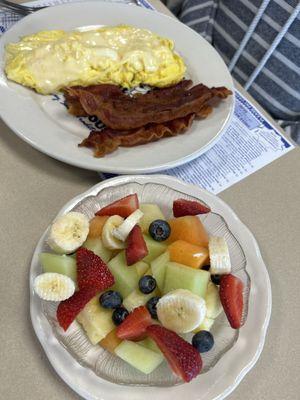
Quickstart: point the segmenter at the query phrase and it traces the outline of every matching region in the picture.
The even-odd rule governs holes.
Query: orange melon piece
[[[116,329],[113,329],[105,338],[100,341],[100,345],[107,350],[112,353],[114,353],[115,348],[122,342],[122,339],[118,338],[116,334]]]
[[[182,240],[177,240],[171,244],[168,248],[170,256],[170,261],[172,261],[189,266],[193,268],[200,268],[204,265],[206,265],[209,260],[209,253],[207,248],[202,246],[198,246],[187,242]]]
[[[171,233],[166,243],[172,243],[178,240],[183,240],[195,245],[199,246],[208,247],[208,242],[209,240],[208,235],[203,225],[199,219],[195,216],[183,216],[185,217],[174,218],[168,221],[170,225],[171,229]]]
[[[103,227],[105,223],[109,217],[107,216],[96,216],[90,220],[88,238],[92,238],[101,237],[102,233]]]

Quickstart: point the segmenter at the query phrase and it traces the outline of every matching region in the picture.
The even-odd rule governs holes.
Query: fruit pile
[[[41,253],[39,258],[44,272],[35,279],[34,290],[42,299],[59,302],[57,309],[57,322],[65,332],[75,319],[80,323],[92,344],[99,344],[145,374],[149,374],[166,359],[174,373],[187,383],[199,374],[202,367],[201,353],[209,351],[215,345],[210,329],[223,309],[232,328],[237,329],[241,327],[243,307],[243,283],[232,274],[228,247],[223,237],[209,237],[197,214],[210,213],[209,208],[198,202],[179,199],[173,202],[173,218],[167,221],[157,204],[139,204],[137,194],[132,194],[99,210],[90,222],[84,214],[71,212],[57,218],[50,228],[48,244],[55,253]],[[187,342],[184,338],[185,333],[193,333],[192,343]]]

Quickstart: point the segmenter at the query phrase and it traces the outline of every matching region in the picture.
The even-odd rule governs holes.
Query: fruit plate
[[[4,100],[0,105],[0,115],[7,125],[22,139],[38,150],[61,161],[86,169],[119,174],[131,174],[156,172],[183,164],[195,158],[208,149],[229,122],[233,112],[234,96],[231,96],[220,104],[208,118],[194,123],[190,130],[182,136],[167,138],[160,141],[130,148],[121,148],[103,158],[94,158],[91,150],[86,148],[78,148],[78,144],[88,135],[91,129],[99,129],[98,120],[92,117],[79,120],[67,113],[62,96],[42,96],[26,88],[7,80],[4,71],[4,50],[7,43],[18,41],[21,36],[42,30],[59,29],[69,30],[81,27],[107,25],[128,24],[151,30],[174,41],[176,50],[183,56],[187,66],[188,76],[196,83],[202,82],[208,86],[225,86],[233,91],[232,78],[222,58],[210,44],[193,30],[173,18],[139,7],[113,3],[85,1],[84,5],[79,3],[71,3],[43,9],[24,18],[7,31],[0,39],[0,95]]]
[[[103,349],[99,346],[92,346],[77,323],[72,324],[71,328],[65,334],[58,325],[55,316],[55,305],[43,302],[33,292],[33,280],[42,271],[37,258],[40,252],[48,249],[45,241],[49,228],[44,233],[35,249],[30,272],[30,308],[33,327],[54,369],[69,386],[84,398],[90,400],[127,400],[128,398],[150,400],[154,395],[157,400],[173,398],[178,400],[187,395],[191,400],[199,399],[204,400],[223,399],[236,387],[245,375],[254,365],[262,350],[271,312],[271,289],[268,274],[255,239],[248,229],[225,203],[217,197],[204,190],[168,176],[157,175],[147,176],[126,176],[114,178],[100,183],[75,198],[65,205],[58,215],[74,210],[85,213],[90,219],[98,209],[111,202],[132,193],[137,193],[141,202],[153,202],[158,204],[167,217],[171,214],[172,203],[175,198],[198,199],[210,206],[213,212],[200,217],[209,233],[225,236],[228,244],[233,268],[233,273],[242,279],[246,288],[244,295],[246,305],[244,315],[245,324],[239,331],[231,330],[223,313],[218,318],[212,330],[216,344],[213,350],[203,357],[204,369],[201,375],[188,384],[183,384],[177,380],[164,363],[150,375],[143,375]]]

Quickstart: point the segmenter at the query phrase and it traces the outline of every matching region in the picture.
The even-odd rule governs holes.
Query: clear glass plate
[[[78,323],[74,322],[66,333],[60,328],[55,317],[56,307],[55,303],[43,302],[43,311],[52,328],[53,334],[56,338],[81,365],[90,369],[98,376],[110,382],[126,385],[166,387],[183,384],[172,372],[166,362],[149,375],[145,375],[117,357],[108,352],[99,345],[93,346]],[[131,193],[137,193],[139,198],[140,202],[152,202],[159,205],[166,217],[171,217],[173,200],[180,198],[204,200],[189,195],[160,183],[144,183],[131,182],[110,187],[102,189],[95,195],[88,196],[77,202],[70,210],[82,212],[90,218],[94,216],[95,212],[104,206]],[[234,274],[244,282],[244,301],[245,307],[243,315],[244,322],[247,317],[250,286],[250,279],[246,269],[246,258],[241,245],[229,228],[223,217],[217,213],[213,212],[199,217],[210,235],[224,236],[228,244]],[[220,314],[211,330],[215,340],[215,345],[211,351],[202,355],[204,367],[202,373],[204,374],[213,368],[220,359],[233,347],[239,336],[239,331],[230,327],[224,313]],[[44,240],[41,251],[51,251]]]

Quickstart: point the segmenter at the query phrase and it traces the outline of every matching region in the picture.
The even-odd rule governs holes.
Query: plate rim
[[[263,260],[256,240],[253,234],[237,216],[233,210],[220,198],[201,188],[167,175],[153,175],[147,176],[143,175],[127,176],[117,177],[106,180],[95,185],[86,191],[76,196],[63,206],[55,218],[71,209],[76,204],[83,199],[111,186],[117,186],[132,182],[144,184],[149,183],[155,183],[162,184],[177,190],[187,193],[196,197],[200,197],[215,201],[230,217],[232,221],[225,220],[230,225],[234,222],[238,228],[242,230],[244,234],[250,242],[250,247],[255,250],[255,258],[260,267],[261,276],[260,279],[264,281],[266,292],[266,308],[264,312],[264,319],[259,331],[257,346],[251,351],[251,355],[247,354],[247,361],[243,363],[237,375],[233,377],[230,376],[230,383],[225,384],[226,388],[219,393],[212,394],[208,393],[204,400],[221,400],[228,396],[239,384],[245,376],[254,366],[262,352],[271,315],[272,301],[271,286],[267,268]],[[41,237],[34,251],[31,263],[29,277],[30,299],[30,311],[31,321],[36,335],[45,352],[50,363],[59,376],[77,393],[87,400],[99,400],[98,395],[86,391],[76,382],[72,381],[59,364],[62,361],[67,361],[68,368],[71,368],[74,373],[79,369],[87,370],[87,368],[80,366],[77,362],[59,342],[54,336],[51,328],[43,313],[40,317],[47,322],[48,337],[50,331],[50,341],[47,341],[47,337],[36,315],[37,299],[33,295],[33,290],[32,286],[33,282],[32,274],[37,256],[37,252],[46,235],[48,227]],[[109,387],[112,392],[114,388],[121,388],[123,392],[131,393],[137,389],[142,389],[144,393],[149,387],[136,387],[119,385],[108,382],[98,376],[98,384]],[[153,396],[155,389],[159,399],[168,399],[169,393],[164,388],[150,387]],[[225,354],[217,364],[225,358],[228,353],[232,354],[240,338],[238,338],[236,345]],[[66,360],[57,360],[55,353],[58,350]],[[186,386],[182,385],[169,388],[173,390],[172,394],[175,395],[176,390]],[[90,370],[86,372],[88,376],[97,376]],[[114,399],[127,398],[116,395],[112,395]],[[101,394],[101,399],[105,400],[110,398]],[[211,374],[217,365],[206,374]],[[143,398],[151,399],[143,393]],[[228,375],[221,377],[226,381]],[[200,399],[200,396],[194,399]],[[252,271],[247,270],[248,273]],[[196,380],[193,381],[194,385]]]
[[[165,171],[169,169],[181,166],[195,159],[210,149],[222,135],[231,122],[234,113],[235,101],[235,87],[233,79],[224,61],[214,48],[215,53],[222,61],[227,71],[231,81],[231,88],[234,94],[226,101],[230,101],[230,107],[227,116],[219,130],[205,145],[189,154],[170,161],[162,162],[154,166],[144,167],[123,167],[109,166],[109,162],[105,163],[98,168],[87,160],[74,157],[70,154],[63,155],[63,154],[50,150],[42,144],[24,134],[21,128],[16,127],[9,115],[3,113],[1,106],[0,109],[0,116],[5,123],[17,136],[35,149],[52,158],[70,165],[88,170],[99,171],[107,173],[128,174],[134,174],[156,173],[160,171]],[[176,24],[184,26],[184,28],[192,33],[196,38],[200,36],[202,40],[206,40],[188,26],[173,17],[166,15],[156,10],[152,10],[140,7],[135,7],[139,10],[148,14],[154,12],[167,21],[171,21]],[[17,22],[7,31],[0,37],[0,47],[5,40],[7,32],[12,32],[22,24],[24,20],[30,19],[33,14],[25,16]],[[127,9],[128,4],[104,2],[100,5],[103,7],[118,7]],[[73,7],[83,2],[65,3],[53,6],[50,8],[66,8]],[[47,13],[50,7],[38,11],[34,13],[36,16],[40,13]],[[95,1],[86,1],[84,5],[96,3]],[[92,151],[89,158],[94,159]],[[0,89],[1,92],[1,84]]]

